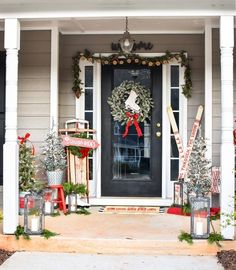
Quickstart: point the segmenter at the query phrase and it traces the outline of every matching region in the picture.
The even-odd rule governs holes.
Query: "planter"
[[[46,174],[47,172],[48,184],[49,186],[54,185],[61,185],[63,180],[64,171],[62,170],[57,170],[55,171],[47,171]]]
[[[19,196],[19,214],[22,215],[24,214],[24,200],[25,196],[31,193],[32,192],[26,191],[20,191]]]

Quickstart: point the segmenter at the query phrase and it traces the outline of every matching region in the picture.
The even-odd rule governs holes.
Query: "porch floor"
[[[189,232],[190,217],[173,215],[162,213],[150,215],[146,214],[118,214],[100,213],[98,207],[93,207],[90,209],[91,215],[88,216],[73,214],[66,216],[62,214],[56,217],[45,217],[45,228],[49,230],[61,234],[47,240],[39,236],[31,236],[32,240],[28,241],[23,239],[17,241],[14,236],[1,234],[0,237],[1,248],[12,250],[42,251],[57,252],[101,253],[108,254],[148,254],[156,255],[160,254],[189,255],[215,255],[219,248],[215,245],[209,245],[206,240],[195,240],[193,245],[182,243],[177,240],[181,230]],[[221,244],[223,249],[236,249],[236,241],[225,241]],[[20,224],[24,218],[20,216]],[[218,227],[218,222],[215,222],[216,228]]]

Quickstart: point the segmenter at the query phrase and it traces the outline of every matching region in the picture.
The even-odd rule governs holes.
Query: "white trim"
[[[58,72],[59,68],[59,34],[58,27],[53,27],[51,31],[51,64],[50,85],[50,130],[57,132],[58,130],[58,120],[59,96],[59,92],[58,87],[59,89],[59,76]]]
[[[20,41],[20,24],[18,19],[6,19],[5,21],[4,42],[5,40],[4,46],[6,50],[6,98],[5,137],[5,141],[3,149],[3,217],[4,215],[3,224],[3,230],[4,234],[13,234],[19,222],[18,216],[19,206],[19,148],[17,138],[17,110],[18,104],[17,100],[18,96],[18,53]]]
[[[140,35],[145,34],[149,35],[154,34],[202,34],[204,33],[204,29],[200,30],[155,30],[151,31],[147,30],[137,31],[132,31],[132,35]],[[123,32],[119,31],[78,31],[62,30],[64,29],[60,30],[60,33],[64,35],[99,35],[97,34],[106,35],[122,35],[124,31]]]
[[[211,23],[210,21],[206,21],[205,26],[205,115],[204,113],[205,119],[205,136],[206,140],[207,148],[206,156],[209,160],[211,163],[212,157],[212,28]]]
[[[130,198],[112,197],[101,197],[99,198],[90,198],[90,204],[93,205],[118,205],[137,206],[170,206],[172,203],[172,199],[165,199],[158,197],[150,198],[134,197]]]
[[[95,18],[104,17],[126,17],[124,16],[131,17],[201,17],[206,16],[210,17],[215,16],[235,16],[235,10],[197,10],[166,10],[162,9],[158,10],[154,9],[144,10],[129,10],[103,10],[85,11],[81,10],[81,11],[76,10],[72,11],[57,11],[39,12],[41,11],[33,12],[17,12],[0,14],[0,19],[12,18],[27,19],[43,19],[78,18],[97,17]]]
[[[170,103],[169,93],[170,91],[168,76],[168,66],[166,65],[162,65],[162,198],[164,199],[168,197],[169,197],[168,187],[168,183],[170,178],[170,151],[164,151],[163,147],[164,145],[166,149],[170,149],[170,127],[167,112],[167,107]]]
[[[100,62],[95,64],[94,75],[94,113],[95,111],[94,115],[94,126],[96,130],[96,137],[99,143],[101,144],[101,66]],[[101,147],[97,147],[99,148],[95,151],[94,170],[94,183],[96,187],[96,197],[99,198],[101,197]]]
[[[225,239],[234,239],[234,234],[235,230],[233,220],[230,225],[223,226],[227,224],[228,215],[233,217],[234,209],[235,174],[235,151],[233,143],[233,125],[234,121],[233,108],[233,59],[234,37],[234,16],[222,16],[220,19],[220,39],[221,61],[221,150],[220,154],[221,168],[221,205],[220,203],[221,211],[221,233]]]

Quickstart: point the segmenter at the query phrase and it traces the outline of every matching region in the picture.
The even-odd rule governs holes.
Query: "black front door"
[[[101,145],[102,157],[101,164],[102,168],[101,183],[102,196],[144,197],[154,197],[161,196],[162,156],[162,141],[161,137],[162,115],[162,66],[153,68],[127,65],[128,66],[114,66],[106,65],[102,67],[102,113],[101,117],[102,121],[102,140]],[[144,136],[138,137],[134,126],[130,127],[128,136],[124,138],[122,136],[125,130],[125,126],[113,120],[107,100],[111,95],[113,88],[118,86],[125,80],[138,82],[147,89],[150,89],[154,104],[151,114],[151,121],[148,120],[139,124]]]
[[[3,148],[5,133],[5,60],[6,62],[5,52],[0,52],[0,185],[3,185]]]

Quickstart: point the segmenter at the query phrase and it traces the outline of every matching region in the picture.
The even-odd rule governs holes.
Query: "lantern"
[[[24,232],[31,235],[36,234],[34,235],[42,234],[42,233],[44,229],[44,215],[43,211],[44,207],[44,200],[42,196],[38,194],[34,193],[25,196],[24,205]]]
[[[192,238],[203,239],[205,239],[209,237],[210,231],[210,199],[207,197],[193,197],[190,199],[191,205],[191,234]]]
[[[54,212],[54,205],[53,201],[54,197],[54,193],[52,189],[48,188],[47,188],[43,190],[45,191],[43,193],[44,203],[44,215],[52,215]]]
[[[68,195],[68,209],[69,213],[73,213],[77,212],[77,194],[73,193],[72,193]]]
[[[187,193],[187,187],[183,180],[179,180],[178,182],[174,182],[174,206],[178,207],[182,207],[184,204],[188,202]]]

